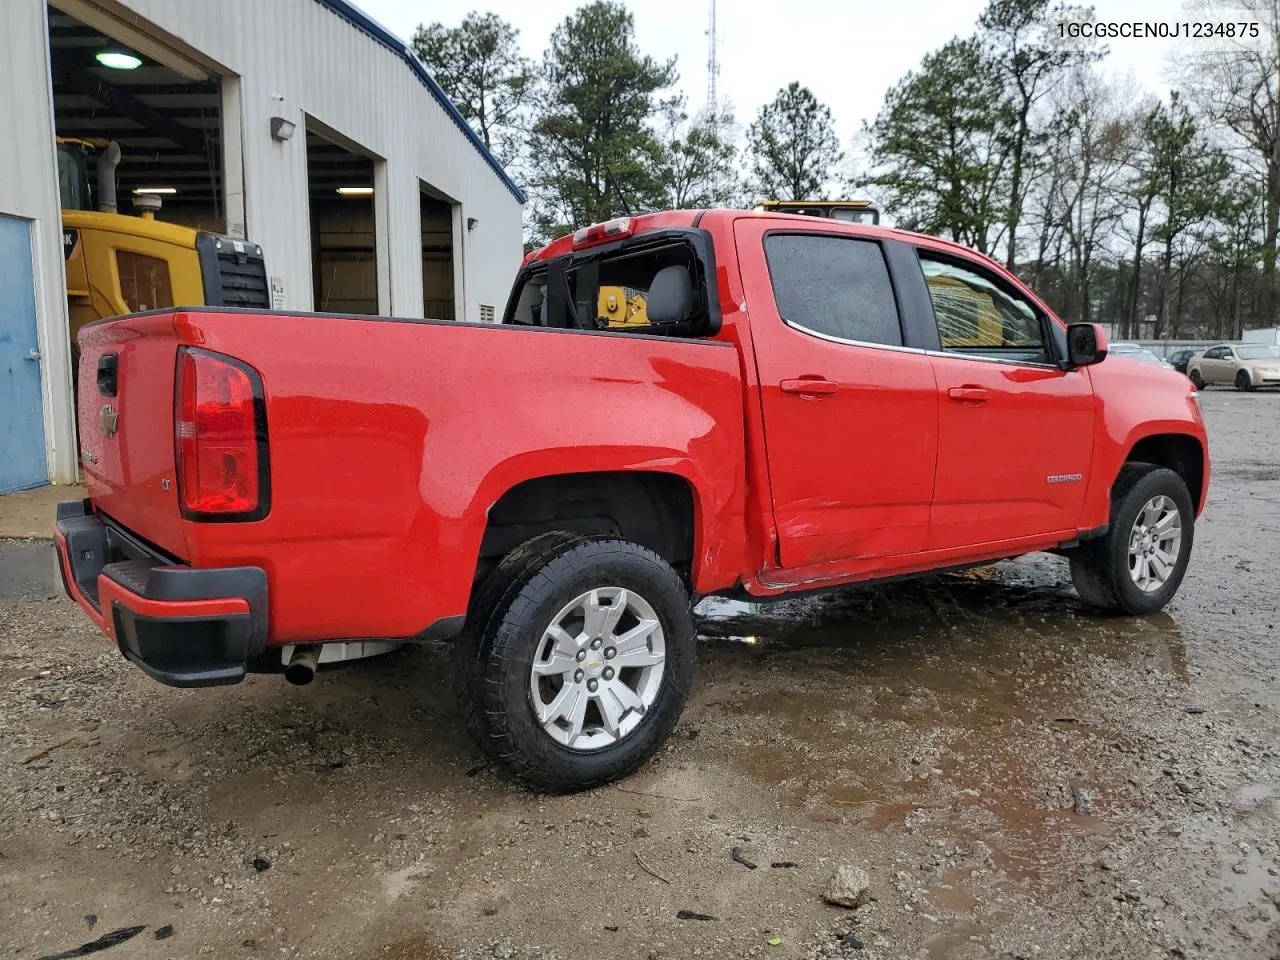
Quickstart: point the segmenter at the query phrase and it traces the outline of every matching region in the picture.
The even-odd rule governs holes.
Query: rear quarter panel
[[[246,360],[261,373],[267,401],[272,493],[272,512],[260,523],[187,524],[187,540],[194,565],[257,564],[268,570],[273,644],[298,640],[415,635],[439,618],[465,613],[488,510],[508,489],[527,479],[558,474],[619,470],[652,470],[687,478],[695,499],[695,585],[700,591],[730,586],[740,574],[744,551],[743,404],[737,353],[731,346],[709,342],[487,325],[383,321],[326,316],[192,311],[177,317],[180,340]]]

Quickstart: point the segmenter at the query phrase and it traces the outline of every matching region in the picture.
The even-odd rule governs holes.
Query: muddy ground
[[[1280,958],[1280,395],[1204,394],[1216,472],[1188,578],[1167,612],[1145,619],[1100,618],[1078,605],[1061,559],[1037,556],[972,574],[752,608],[717,600],[704,604],[698,686],[675,736],[661,757],[620,786],[562,799],[530,795],[485,769],[457,722],[444,651],[417,647],[322,675],[307,689],[262,676],[227,690],[177,691],[153,683],[103,644],[74,605],[49,589],[48,545],[7,544],[0,556],[0,803],[0,957],[57,957],[113,931],[146,928],[103,953],[104,960],[171,957],[494,958],[864,957],[869,958]],[[825,905],[819,896],[834,866],[864,868],[875,900],[853,912]],[[682,909],[716,919],[676,919]]]

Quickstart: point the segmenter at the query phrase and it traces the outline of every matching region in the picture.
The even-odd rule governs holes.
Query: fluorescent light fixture
[[[124,70],[134,70],[142,64],[142,60],[135,55],[119,51],[108,51],[96,53],[96,60],[102,65],[111,69]]]
[[[136,188],[132,192],[135,196],[144,195],[173,195],[177,193],[176,187],[158,186],[153,187],[149,186]]]
[[[337,194],[344,196],[371,196],[374,192],[373,186],[346,186],[337,188]]]

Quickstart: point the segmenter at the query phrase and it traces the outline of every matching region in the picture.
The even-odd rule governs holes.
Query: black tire
[[[1244,370],[1239,370],[1235,378],[1235,386],[1238,391],[1251,392],[1257,389],[1252,382],[1251,378],[1248,372]]]
[[[579,534],[552,531],[525,542],[507,554],[473,593],[463,630],[451,645],[457,703],[467,733],[490,761],[499,762],[499,757],[492,753],[485,716],[483,697],[483,676],[481,657],[484,649],[483,638],[504,594],[512,589],[512,585],[540,569],[555,553],[571,544],[588,539]]]
[[[1194,534],[1195,509],[1190,493],[1183,479],[1174,471],[1148,464],[1126,464],[1112,489],[1112,507],[1110,524],[1107,534],[1076,549],[1070,556],[1072,579],[1081,599],[1090,605],[1134,615],[1153,613],[1163,608],[1176,593],[1189,563]],[[1148,592],[1139,588],[1129,571],[1129,539],[1140,512],[1151,499],[1160,495],[1168,496],[1177,507],[1182,524],[1180,547],[1173,571],[1158,590]]]
[[[1206,385],[1200,370],[1194,370],[1189,374],[1189,378],[1197,391],[1204,389]]]
[[[633,773],[661,747],[678,721],[692,684],[696,647],[689,594],[678,574],[656,553],[623,539],[549,533],[530,542],[508,556],[480,590],[458,644],[459,692],[469,703],[463,703],[464,722],[487,756],[502,765],[516,780],[539,791],[565,793],[600,786]],[[552,738],[535,715],[530,689],[530,674],[543,633],[559,610],[593,587],[620,586],[639,595],[652,607],[662,627],[665,649],[663,672],[657,694],[637,726],[617,742],[588,752],[571,749]]]

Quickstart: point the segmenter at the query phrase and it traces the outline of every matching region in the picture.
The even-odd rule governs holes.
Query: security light
[[[371,196],[374,192],[373,186],[345,186],[343,187],[338,187],[336,192],[340,195],[345,196]]]
[[[283,142],[288,141],[294,134],[296,127],[295,123],[283,117],[277,116],[273,116],[270,120],[270,129],[272,138],[278,141]]]

